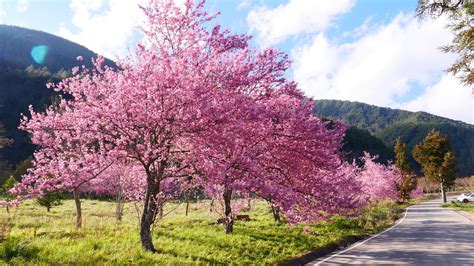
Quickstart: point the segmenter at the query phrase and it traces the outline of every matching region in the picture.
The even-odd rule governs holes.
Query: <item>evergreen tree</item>
[[[7,178],[10,174],[11,170],[11,166],[9,162],[0,158],[0,183],[6,181]],[[13,141],[5,137],[5,129],[2,123],[0,123],[0,149],[11,145]]]
[[[431,0],[419,0],[417,11],[418,16],[430,16],[436,18],[440,16],[445,15],[448,19],[447,27],[452,31],[454,37],[451,44],[441,47],[443,52],[457,54],[458,58],[451,67],[448,68],[447,71],[459,76],[464,84],[468,86],[474,84],[474,68],[472,62],[474,58],[474,33],[473,35],[474,27],[474,2],[471,0],[451,0],[447,1]]]
[[[412,152],[415,159],[422,167],[422,170],[425,176],[431,180],[440,184],[442,193],[443,201],[447,203],[446,196],[446,189],[454,184],[456,177],[455,173],[456,161],[454,153],[449,143],[447,136],[443,135],[438,131],[432,130],[426,137],[426,138],[416,145]]]
[[[7,200],[12,200],[14,197],[10,194],[9,190],[14,187],[17,182],[14,178],[13,176],[10,176],[4,183],[1,187],[1,190],[3,198]],[[9,214],[9,208],[7,204],[6,209],[7,207],[7,211]]]
[[[37,203],[41,206],[46,207],[48,213],[49,212],[52,207],[61,205],[64,198],[64,197],[63,193],[59,192],[47,192],[43,197],[39,197],[36,199]]]
[[[3,124],[0,123],[0,148],[2,148],[11,145],[12,141],[9,139],[5,137],[5,130]]]
[[[21,180],[22,176],[27,173],[27,170],[33,166],[32,161],[32,156],[29,156],[28,158],[18,164],[12,174],[13,177],[18,180]]]
[[[395,155],[395,164],[400,171],[402,176],[402,182],[399,184],[397,184],[397,189],[399,193],[399,200],[404,202],[410,199],[410,193],[416,188],[418,183],[416,177],[413,172],[409,164],[409,161],[407,153],[407,145],[398,137],[396,141],[394,149]]]

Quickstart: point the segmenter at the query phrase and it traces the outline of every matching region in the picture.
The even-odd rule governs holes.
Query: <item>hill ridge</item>
[[[91,63],[91,59],[97,57],[96,53],[81,45],[56,35],[42,31],[16,26],[0,24],[0,69],[23,69],[30,65],[37,67],[41,67],[45,66],[52,72],[56,72],[62,70],[69,70],[75,66],[84,64],[90,67]],[[113,61],[106,59],[106,65],[116,66]],[[76,60],[76,56],[82,56],[85,60],[80,63]]]
[[[474,175],[474,125],[420,111],[416,112],[377,106],[358,102],[335,100],[314,100],[314,113],[319,116],[327,118],[340,120],[348,125],[367,130],[382,141],[387,146],[392,148],[397,137],[401,137],[403,141],[407,143],[410,150],[426,136],[428,132],[433,129],[438,130],[449,137],[451,144],[457,155],[458,161],[458,175]],[[412,166],[419,168],[416,164],[412,158]]]

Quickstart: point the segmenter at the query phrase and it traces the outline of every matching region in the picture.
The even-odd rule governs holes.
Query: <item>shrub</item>
[[[25,241],[21,241],[15,238],[8,238],[3,244],[0,248],[0,259],[8,262],[15,258],[19,258],[25,261],[31,260],[37,257],[39,250],[37,247],[31,245]]]

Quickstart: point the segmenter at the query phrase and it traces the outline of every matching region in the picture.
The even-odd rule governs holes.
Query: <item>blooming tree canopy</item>
[[[397,187],[403,180],[400,170],[394,164],[385,165],[376,162],[376,156],[372,156],[368,153],[364,151],[364,155],[361,159],[364,165],[357,176],[358,180],[362,183],[362,197],[364,197],[370,201],[375,201],[388,199],[393,200],[397,200],[399,195]]]
[[[327,123],[312,115],[312,104],[304,99],[294,83],[286,80],[284,74],[291,64],[286,55],[273,49],[258,50],[249,46],[249,36],[232,34],[218,25],[211,28],[207,25],[215,16],[204,12],[204,0],[196,4],[190,0],[181,9],[170,0],[150,0],[149,4],[142,8],[148,20],[143,29],[146,38],[131,55],[118,62],[118,70],[103,66],[103,58],[98,58],[91,69],[80,67],[73,69],[73,76],[49,86],[66,96],[60,102],[43,113],[31,112],[31,118],[24,117],[21,128],[31,133],[33,143],[41,147],[35,152],[34,166],[15,189],[17,193],[26,197],[46,191],[61,189],[73,191],[75,195],[90,189],[103,192],[120,186],[123,181],[132,182],[136,187],[125,186],[133,193],[132,197],[142,199],[144,205],[140,225],[140,237],[142,245],[147,250],[154,251],[150,229],[165,200],[187,183],[191,175],[207,191],[217,193],[230,200],[232,192],[252,192],[271,199],[285,214],[290,221],[312,221],[336,213],[350,214],[361,205],[357,195],[360,188],[358,181],[353,178],[354,169],[340,161],[338,152],[345,127],[336,123]],[[122,167],[135,174],[126,176]],[[231,220],[231,211],[226,209],[226,216]]]

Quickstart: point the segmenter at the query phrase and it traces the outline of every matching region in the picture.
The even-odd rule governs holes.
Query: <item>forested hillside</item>
[[[96,54],[85,47],[57,36],[43,32],[14,26],[0,25],[0,69],[24,69],[30,65],[37,67],[46,67],[52,72],[56,72],[62,69],[69,70],[73,67],[79,64],[76,59],[77,56],[82,56],[85,60],[80,64],[90,65],[91,59],[97,57]],[[106,64],[113,65],[112,61],[106,59]]]
[[[11,173],[13,168],[32,154],[34,147],[30,142],[27,134],[17,128],[22,114],[28,114],[28,106],[32,105],[35,110],[41,110],[50,105],[54,97],[54,92],[46,87],[47,82],[56,82],[68,76],[71,68],[80,64],[91,66],[91,59],[98,57],[95,53],[80,45],[48,33],[14,26],[0,25],[0,124],[4,125],[6,136],[14,141],[11,146],[0,149],[0,184],[6,177],[6,173]],[[116,65],[106,58],[106,64],[112,66]],[[84,61],[78,62],[76,56],[82,56]]]
[[[397,137],[401,137],[403,141],[407,143],[409,151],[429,133],[433,129],[439,130],[443,134],[448,135],[451,144],[456,153],[458,159],[457,168],[458,175],[466,176],[474,174],[474,126],[466,123],[445,118],[433,115],[423,112],[411,112],[402,110],[379,107],[362,103],[346,101],[330,100],[314,100],[315,106],[314,113],[319,116],[331,119],[338,119],[349,125],[367,130],[389,147],[393,147]],[[416,169],[417,165],[412,158],[412,164]]]
[[[28,106],[31,105],[36,110],[44,108],[51,103],[53,96],[53,91],[46,88],[46,83],[53,81],[57,81],[61,78],[63,78],[66,73],[53,74],[45,68],[41,69],[37,69],[30,67],[25,70],[6,70],[0,71],[0,122],[4,124],[5,128],[5,134],[8,138],[13,139],[13,144],[7,148],[0,149],[0,159],[3,163],[0,162],[0,168],[7,169],[12,167],[32,154],[34,147],[30,142],[27,134],[17,128],[20,122],[21,114],[28,114]]]
[[[343,148],[342,150],[346,160],[347,161],[351,162],[355,160],[359,164],[362,162],[358,159],[364,155],[364,152],[368,152],[373,155],[377,155],[378,157],[377,161],[384,163],[394,160],[394,155],[393,148],[386,145],[378,138],[374,136],[367,130],[358,128],[353,125],[346,130],[344,139]]]
[[[84,57],[84,64],[90,65],[90,59],[97,56],[93,52],[82,46],[59,37],[43,32],[12,26],[0,25],[0,123],[4,123],[6,131],[5,135],[14,140],[13,146],[0,149],[0,172],[11,169],[32,154],[34,146],[30,144],[28,136],[17,128],[20,121],[21,113],[28,114],[28,106],[32,105],[35,110],[40,110],[53,102],[54,95],[52,91],[47,89],[45,84],[52,81],[57,81],[69,75],[68,70],[78,64],[76,57],[80,55]],[[315,115],[331,119],[339,119],[352,127],[348,129],[344,143],[343,151],[346,157],[350,161],[359,157],[366,151],[379,155],[379,161],[385,162],[393,159],[393,145],[396,137],[400,136],[408,145],[410,149],[423,138],[432,129],[436,129],[449,136],[458,157],[458,174],[463,175],[474,174],[474,126],[422,112],[415,113],[406,111],[379,107],[355,102],[326,100],[317,100],[315,104]],[[114,65],[113,61],[107,60],[105,64]],[[413,166],[417,168],[416,164],[412,161]]]

